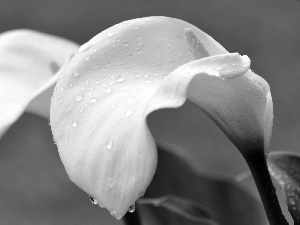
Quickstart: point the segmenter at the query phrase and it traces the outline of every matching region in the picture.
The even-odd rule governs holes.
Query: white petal
[[[267,83],[261,78],[248,71],[246,76],[242,75],[249,69],[250,61],[247,56],[241,57],[236,53],[230,54],[209,36],[190,24],[176,19],[161,17],[152,17],[123,22],[100,33],[83,46],[62,72],[62,78],[58,81],[51,105],[51,126],[54,137],[59,149],[60,156],[71,180],[110,211],[116,218],[121,218],[132,204],[142,195],[150,183],[155,171],[157,160],[156,145],[145,120],[152,111],[164,108],[181,106],[187,99],[193,102],[213,118],[238,147],[247,138],[249,126],[251,131],[259,131],[260,112],[264,110],[264,91],[268,89]],[[193,44],[194,34],[199,40],[199,45]],[[193,61],[206,55],[217,55]],[[264,87],[259,89],[257,81]]]
[[[1,34],[0,37],[0,122],[0,137],[4,132],[23,113],[26,107],[28,111],[36,113],[43,116],[49,117],[49,110],[52,85],[52,91],[57,78],[53,76],[65,62],[69,60],[70,56],[77,51],[78,46],[72,42],[64,39],[34,31],[28,30],[13,30]],[[49,89],[39,100],[32,101],[35,97]]]

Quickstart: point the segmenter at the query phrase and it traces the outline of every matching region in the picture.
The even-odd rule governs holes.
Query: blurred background
[[[134,18],[159,15],[178,18],[193,24],[210,35],[230,52],[238,52],[242,55],[248,55],[252,61],[251,69],[267,80],[270,85],[274,104],[274,119],[273,136],[270,151],[291,151],[300,152],[300,25],[300,1],[292,0],[285,1],[279,0],[268,1],[256,0],[156,0],[151,1],[141,0],[50,0],[0,0],[0,32],[21,28],[28,28],[64,37],[80,44],[84,43],[103,30],[117,23]],[[0,224],[122,224],[115,220],[105,211],[89,203],[88,196],[69,181],[58,156],[56,147],[53,143],[50,129],[46,120],[33,115],[25,114],[6,134],[0,142]],[[188,104],[177,110],[162,110],[152,115],[150,119],[153,124],[153,131],[156,138],[179,145],[188,151],[205,170],[228,176],[234,176],[248,170],[244,160],[236,149],[214,123],[203,114],[185,113],[194,106]],[[245,180],[245,186],[252,185],[252,179]],[[100,221],[96,223],[85,223],[81,221]],[[256,194],[255,189],[250,190]]]

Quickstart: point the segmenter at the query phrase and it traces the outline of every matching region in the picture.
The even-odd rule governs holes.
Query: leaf
[[[64,69],[58,82],[51,106],[51,127],[62,161],[71,180],[98,201],[100,205],[108,209],[119,220],[146,190],[155,172],[157,161],[156,144],[146,121],[149,114],[162,108],[177,108],[183,105],[185,101],[189,100],[210,116],[241,151],[251,151],[254,146],[262,150],[269,143],[272,121],[272,99],[267,82],[249,70],[250,62],[248,56],[241,56],[237,53],[229,53],[208,35],[192,25],[177,19],[162,17],[151,17],[122,22],[102,32],[83,45]]]
[[[69,60],[70,56],[78,50],[78,46],[74,43],[65,39],[42,33],[36,31],[26,30],[15,30],[6,32],[0,34],[0,137],[22,114],[25,110],[49,118],[50,100],[57,78],[56,72]]]
[[[158,158],[159,160],[157,170],[153,180],[148,188],[144,197],[147,198],[155,198],[166,195],[175,195],[184,198],[191,199],[201,205],[208,209],[211,214],[212,219],[221,225],[250,225],[248,224],[262,225],[266,225],[266,217],[261,203],[244,190],[241,186],[237,184],[232,180],[227,178],[215,176],[204,173],[195,161],[184,153],[184,149],[170,145],[161,145],[158,150]],[[140,205],[143,216],[151,213],[147,219],[156,218],[155,223],[159,225],[168,224],[176,225],[183,224],[189,225],[202,224],[194,222],[181,217],[164,209],[150,206]]]
[[[162,207],[172,212],[182,216],[189,220],[197,222],[201,222],[202,224],[215,225],[217,224],[211,219],[211,218],[210,214],[209,214],[207,209],[195,201],[185,198],[177,196],[171,195],[167,195],[157,198],[142,198],[138,200],[138,204],[151,204],[156,207]]]
[[[283,190],[286,199],[286,203],[288,207],[289,212],[290,212],[295,224],[300,224],[300,155],[296,153],[288,152],[271,152],[268,156],[268,164],[269,170],[272,176],[279,184]]]

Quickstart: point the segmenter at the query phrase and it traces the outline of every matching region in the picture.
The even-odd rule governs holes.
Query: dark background
[[[252,61],[251,69],[258,74],[266,79],[270,85],[274,104],[274,121],[273,136],[270,151],[296,151],[300,153],[300,28],[300,1],[292,0],[274,0],[270,1],[258,0],[162,0],[147,1],[143,0],[18,0],[0,0],[0,32],[13,29],[28,28],[68,38],[80,44],[84,43],[103,30],[117,23],[134,18],[159,15],[179,18],[195,25],[210,35],[229,51],[248,55]],[[198,161],[201,166],[212,172],[229,175],[237,175],[248,168],[239,153],[212,121],[202,114],[196,114],[190,113],[187,117],[186,112],[191,106],[187,105],[178,110],[162,110],[151,117],[152,122],[158,125],[153,128],[155,137],[180,145],[189,151]],[[0,173],[2,174],[0,187],[8,187],[0,193],[8,201],[15,200],[6,192],[15,185],[15,194],[20,194],[17,189],[19,184],[12,178],[2,179],[4,171],[18,171],[30,163],[33,172],[38,177],[42,167],[53,168],[63,181],[67,179],[58,157],[55,146],[44,147],[52,143],[50,130],[46,120],[31,115],[25,114],[17,124],[13,126],[0,142],[0,156],[2,163]],[[25,128],[32,131],[26,131],[27,134],[22,136],[24,144],[20,141],[16,141],[15,136]],[[74,191],[80,195],[83,200],[78,202],[69,200],[74,204],[85,204],[83,199],[87,197],[74,187]],[[12,224],[13,219],[3,220],[4,214],[0,213],[1,224]],[[8,214],[12,219],[17,212],[13,203]],[[21,158],[21,153],[28,157],[28,162],[23,160],[16,163],[16,158]],[[42,135],[46,136],[45,140],[35,134],[36,130],[44,130]],[[7,202],[3,201],[1,207],[7,207]],[[85,217],[79,213],[73,213],[81,218]],[[44,223],[38,222],[36,224],[53,224],[46,221]],[[49,155],[47,147],[54,151]],[[54,183],[56,179],[55,175],[51,175]],[[97,224],[101,224],[102,214]],[[20,177],[26,176],[15,172]],[[35,224],[29,219],[28,224]],[[103,224],[112,224],[112,222],[104,222]],[[49,176],[46,171],[43,177]],[[29,157],[26,151],[31,152]],[[249,179],[246,183],[253,182]],[[86,208],[90,210],[90,204]],[[48,161],[45,166],[44,160]],[[105,211],[106,217],[110,218]]]

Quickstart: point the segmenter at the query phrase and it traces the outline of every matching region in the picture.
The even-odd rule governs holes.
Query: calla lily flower
[[[69,59],[78,49],[77,44],[64,39],[35,31],[27,30],[13,30],[1,34],[0,37],[0,122],[0,138],[8,128],[21,116],[24,111],[33,112],[49,119],[50,109],[50,100],[57,78],[56,73]]]
[[[151,112],[165,108],[178,108],[189,100],[211,117],[243,154],[259,149],[266,152],[270,141],[273,115],[272,100],[268,83],[249,69],[251,60],[246,56],[241,56],[237,53],[229,53],[216,41],[193,25],[177,19],[162,17],[150,17],[127,21],[114,26],[102,32],[80,47],[79,51],[59,73],[59,79],[52,97],[50,117],[52,131],[62,161],[71,180],[93,198],[102,207],[106,207],[118,220],[126,213],[144,193],[151,181],[155,172],[157,163],[157,153],[156,144],[147,124],[147,117]]]

